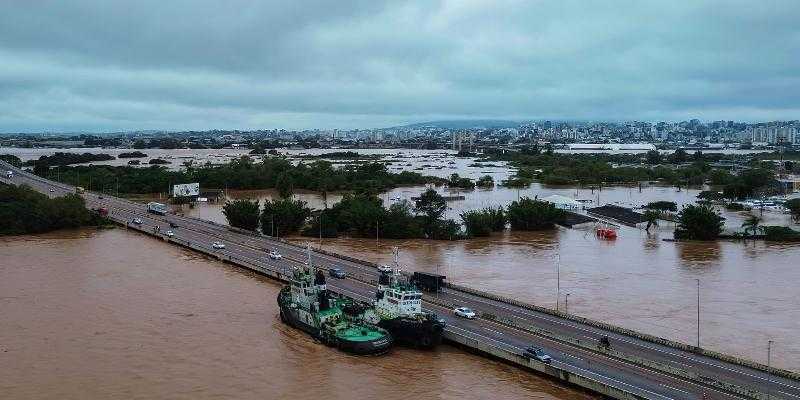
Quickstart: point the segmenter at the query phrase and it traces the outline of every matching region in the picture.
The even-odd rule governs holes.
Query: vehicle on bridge
[[[167,206],[161,203],[153,202],[149,202],[147,205],[147,211],[150,213],[161,215],[166,215],[168,210]]]
[[[225,244],[219,241],[216,241],[212,243],[212,247],[215,249],[225,249]]]
[[[394,270],[393,269],[391,266],[387,265],[381,265],[376,268],[382,273],[390,273]]]
[[[346,273],[341,269],[336,267],[332,267],[328,269],[329,276],[339,279],[345,279],[346,277]]]
[[[142,219],[138,218],[134,218],[132,221],[132,223],[139,225],[142,225],[143,223]]]
[[[78,194],[82,194],[86,191],[85,190],[83,187],[79,186],[78,186],[76,188],[76,193]]]
[[[438,292],[445,287],[444,281],[446,277],[441,275],[434,274],[421,272],[414,272],[411,278],[411,282],[418,287],[423,290],[429,292]]]
[[[453,310],[454,315],[455,315],[462,318],[470,319],[474,319],[476,318],[476,314],[474,311],[467,307],[458,307]]]
[[[165,236],[170,237],[174,237],[174,232],[172,230],[168,230],[164,232]]]
[[[109,213],[107,208],[103,207],[93,208],[92,210],[102,217],[107,217]]]
[[[268,253],[268,257],[273,260],[280,260],[282,259],[282,255],[275,250],[273,250]]]
[[[533,346],[528,346],[525,350],[522,357],[536,359],[544,363],[549,364],[552,362],[552,357],[545,353],[541,347]]]
[[[13,178],[13,171],[9,170],[6,173],[6,177],[9,179]]]
[[[55,189],[53,188],[49,188],[49,192],[51,193],[55,192]]]

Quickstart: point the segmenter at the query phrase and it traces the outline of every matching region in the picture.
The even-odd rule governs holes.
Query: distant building
[[[792,144],[800,144],[800,137],[798,137],[798,128],[793,126],[752,126],[747,129],[751,142],[756,143],[774,145],[779,143]]]

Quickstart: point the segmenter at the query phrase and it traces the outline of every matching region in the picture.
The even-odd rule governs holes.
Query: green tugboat
[[[323,343],[349,353],[360,355],[370,355],[386,353],[393,344],[392,336],[385,330],[359,319],[359,313],[346,311],[357,309],[352,300],[335,295],[326,289],[325,276],[311,264],[309,256],[309,261],[303,268],[295,268],[289,286],[284,287],[280,292],[277,299],[280,310],[281,321],[291,326],[302,330]]]

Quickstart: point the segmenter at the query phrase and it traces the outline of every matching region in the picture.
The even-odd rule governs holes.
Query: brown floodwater
[[[71,399],[104,398],[145,399],[159,398],[182,399],[234,398],[239,399],[486,399],[586,399],[594,397],[512,367],[444,346],[431,353],[397,348],[385,357],[352,357],[328,348],[278,321],[275,299],[281,285],[268,279],[179,248],[121,229],[96,231],[88,229],[29,236],[0,238],[0,398],[9,399]]]
[[[674,225],[664,222],[649,233],[637,228],[621,227],[616,241],[597,240],[592,229],[559,229],[548,232],[507,232],[486,238],[450,242],[425,240],[325,239],[322,244],[327,249],[381,263],[392,262],[392,247],[400,247],[400,260],[406,270],[440,272],[453,282],[555,308],[558,294],[560,308],[568,307],[568,312],[692,344],[697,342],[697,278],[700,282],[701,302],[701,346],[766,363],[767,340],[774,340],[773,365],[800,371],[800,341],[796,339],[800,326],[800,244],[766,243],[762,241],[695,243],[677,243],[662,240],[671,238]],[[683,190],[661,186],[627,187],[605,187],[602,191],[564,187],[549,187],[536,184],[521,190],[498,187],[491,190],[460,191],[465,200],[449,202],[447,214],[455,219],[462,210],[507,204],[521,196],[542,197],[557,194],[578,199],[599,199],[599,204],[611,203],[636,207],[651,201],[668,200],[682,205],[695,202],[699,189]],[[221,204],[200,204],[194,209],[185,208],[187,214],[224,223]],[[425,187],[397,188],[380,196],[387,202],[406,200],[424,191]],[[721,211],[727,231],[737,230],[750,213]],[[787,214],[764,212],[764,224],[798,227]],[[229,197],[268,199],[277,196],[273,191],[229,191]],[[295,193],[313,208],[322,208],[325,202],[318,193]],[[325,199],[330,207],[342,197],[334,192]],[[437,188],[444,194],[455,194],[444,188]]]

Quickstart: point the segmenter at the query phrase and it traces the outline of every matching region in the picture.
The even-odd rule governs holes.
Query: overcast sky
[[[687,1],[467,1],[233,1],[229,0],[149,1],[70,0],[66,1],[3,1],[0,5],[0,132],[83,131],[154,129],[369,128],[430,120],[466,118],[632,120],[732,119],[749,121],[800,118],[800,4],[799,0]]]

